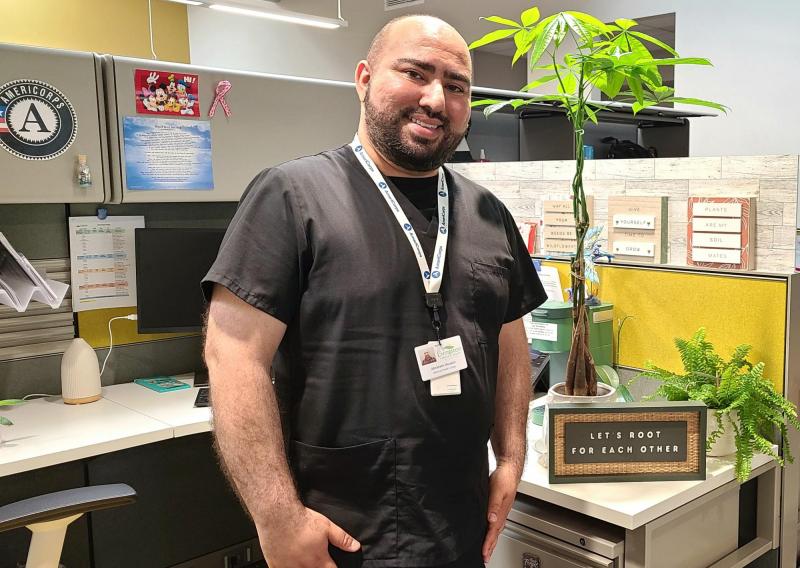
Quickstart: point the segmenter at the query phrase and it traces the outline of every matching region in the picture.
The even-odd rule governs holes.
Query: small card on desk
[[[178,380],[174,377],[165,377],[156,377],[135,379],[133,382],[157,392],[166,392],[190,388],[190,385],[184,382]]]

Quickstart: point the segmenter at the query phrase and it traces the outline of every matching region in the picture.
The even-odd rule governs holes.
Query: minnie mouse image
[[[199,102],[197,92],[198,76],[188,74],[180,74],[176,72],[136,69],[134,78],[136,91],[136,113],[153,114],[164,114],[176,116],[196,116],[196,109]]]

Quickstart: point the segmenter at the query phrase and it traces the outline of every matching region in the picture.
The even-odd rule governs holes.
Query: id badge
[[[431,396],[444,396],[461,395],[460,371],[456,373],[430,380]]]
[[[467,364],[462,342],[459,336],[442,339],[441,343],[433,341],[415,348],[415,353],[422,380],[427,381],[444,377],[448,375],[458,374],[459,371],[466,368]]]

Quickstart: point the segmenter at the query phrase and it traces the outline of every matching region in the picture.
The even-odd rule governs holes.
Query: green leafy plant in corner
[[[0,407],[5,406],[11,406],[23,403],[24,401],[20,399],[8,399],[4,400],[0,400]],[[0,415],[0,426],[9,426],[14,424],[10,420]]]
[[[552,94],[533,94],[529,97],[510,100],[487,99],[472,102],[473,107],[483,106],[486,117],[507,106],[516,109],[532,103],[548,103],[563,109],[573,128],[576,170],[572,182],[573,206],[577,245],[571,265],[571,283],[573,302],[573,335],[566,373],[566,390],[569,395],[595,395],[597,391],[597,377],[589,346],[589,330],[585,292],[585,265],[584,246],[589,226],[589,214],[583,186],[583,147],[584,127],[590,121],[597,124],[599,111],[613,111],[613,103],[589,100],[593,89],[600,89],[612,102],[620,96],[633,99],[632,110],[635,114],[651,106],[667,102],[673,102],[710,107],[724,112],[727,108],[715,102],[692,98],[676,97],[673,89],[663,83],[659,68],[664,66],[691,65],[711,65],[707,58],[681,58],[674,49],[656,38],[635,30],[637,22],[627,19],[617,19],[614,24],[606,24],[589,14],[573,11],[562,12],[540,19],[539,8],[533,7],[522,12],[518,21],[498,16],[484,17],[486,21],[502,26],[472,43],[470,50],[513,37],[516,48],[511,65],[527,54],[530,68],[544,74],[520,89],[524,93],[546,85],[554,87]],[[654,58],[646,45],[655,45],[667,51],[672,57]]]
[[[716,429],[709,434],[707,444],[709,448],[724,432],[723,416],[734,414],[739,418],[730,420],[735,432],[736,454],[735,473],[738,480],[744,483],[749,477],[754,453],[759,452],[772,456],[781,466],[793,460],[788,441],[788,425],[800,430],[796,407],[776,391],[771,381],[764,377],[764,362],[753,364],[747,359],[752,347],[744,344],[736,347],[729,359],[722,358],[706,338],[706,330],[701,328],[689,339],[674,339],[684,368],[684,373],[676,373],[656,366],[649,362],[646,370],[640,375],[660,381],[658,389],[646,399],[659,398],[674,401],[696,400],[704,402],[709,409],[717,410]],[[777,430],[780,438],[780,453],[775,453],[771,440]]]

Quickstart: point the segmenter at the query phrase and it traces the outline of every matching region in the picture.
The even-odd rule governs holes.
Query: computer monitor
[[[213,264],[225,233],[224,229],[158,228],[135,229],[138,331],[142,333],[201,331],[206,306],[202,293],[200,282]]]

